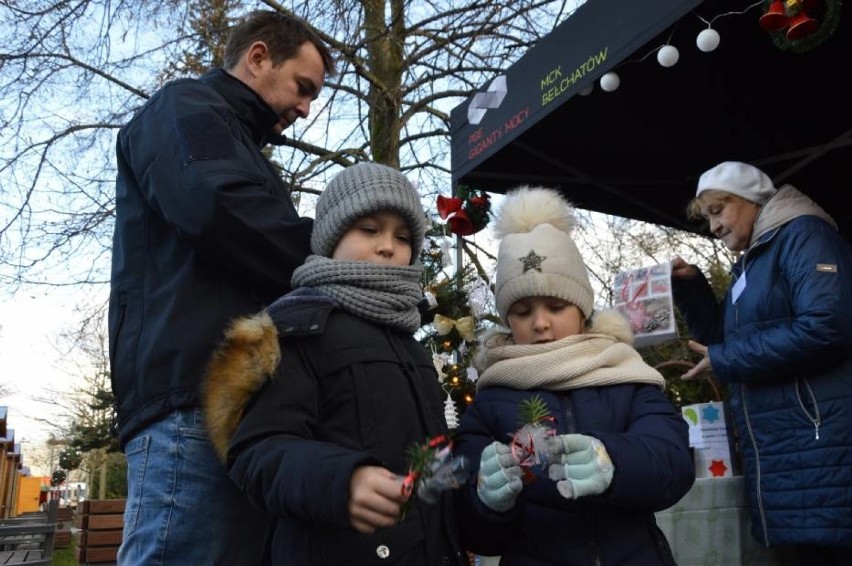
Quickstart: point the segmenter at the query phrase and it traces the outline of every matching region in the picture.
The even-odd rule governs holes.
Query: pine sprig
[[[538,394],[530,398],[525,399],[519,403],[518,416],[519,424],[524,425],[540,425],[541,421],[550,417],[550,412],[545,402]]]
[[[405,452],[406,460],[408,462],[410,470],[414,472],[419,477],[429,469],[429,465],[434,459],[436,448],[428,443],[417,443],[413,444],[408,447]]]

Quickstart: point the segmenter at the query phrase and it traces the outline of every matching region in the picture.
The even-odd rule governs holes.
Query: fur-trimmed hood
[[[210,439],[219,457],[226,462],[230,441],[243,415],[244,409],[252,397],[266,381],[274,376],[282,354],[279,340],[281,336],[306,336],[324,332],[329,313],[337,306],[337,301],[315,289],[300,287],[274,301],[268,308],[259,313],[234,320],[226,330],[222,340],[210,359],[204,379],[202,395],[202,405]]]
[[[216,452],[222,461],[226,461],[230,440],[243,415],[243,411],[251,398],[267,379],[272,377],[281,357],[277,327],[266,310],[255,315],[235,320],[226,331],[224,339],[213,355],[207,369],[203,386],[202,401],[208,434]]]

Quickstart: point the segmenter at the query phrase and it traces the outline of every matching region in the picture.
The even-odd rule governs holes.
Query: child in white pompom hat
[[[694,465],[689,449],[687,424],[664,394],[665,381],[658,371],[646,364],[632,345],[633,337],[628,321],[617,311],[594,312],[594,296],[585,264],[571,236],[577,222],[573,207],[554,190],[523,186],[509,193],[496,216],[495,233],[500,240],[495,281],[496,306],[504,326],[483,335],[477,363],[482,371],[474,400],[464,413],[456,437],[456,452],[479,464],[476,481],[458,492],[463,543],[480,555],[502,555],[501,563],[546,565],[631,564],[646,566],[675,564],[664,535],[655,523],[654,512],[675,504],[694,483]],[[537,401],[545,410],[546,441],[537,444],[517,432],[523,420],[522,405]],[[530,452],[538,450],[537,458],[529,458]]]

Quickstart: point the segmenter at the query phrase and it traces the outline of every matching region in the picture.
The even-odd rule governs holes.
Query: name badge
[[[732,287],[732,304],[736,303],[739,297],[745,289],[747,284],[746,279],[746,275],[744,271]]]

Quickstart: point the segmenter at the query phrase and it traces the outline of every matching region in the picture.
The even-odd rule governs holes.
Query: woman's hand
[[[688,264],[685,260],[678,256],[677,256],[671,260],[671,277],[681,279],[690,279],[699,275],[699,269],[694,265]]]
[[[708,352],[708,348],[704,345],[689,339],[687,345],[691,350],[703,356],[703,358],[692,368],[681,376],[681,380],[707,379],[713,377],[712,367]]]

